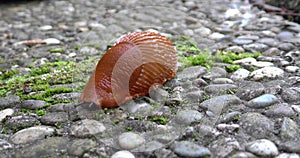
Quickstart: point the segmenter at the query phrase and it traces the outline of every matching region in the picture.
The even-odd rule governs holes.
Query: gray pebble
[[[241,130],[245,131],[248,134],[255,138],[265,138],[272,134],[272,132],[274,129],[274,122],[273,122],[268,118],[260,113],[248,112],[249,113],[242,114],[239,121],[241,126]]]
[[[296,122],[291,119],[287,117],[284,117],[282,123],[280,131],[280,135],[282,139],[287,140],[291,139],[290,140],[299,138],[300,134],[298,133],[300,132],[299,127]]]
[[[275,95],[271,94],[264,94],[249,101],[248,104],[245,105],[252,108],[264,108],[273,104],[277,102],[278,102],[278,99]]]
[[[237,86],[233,84],[213,84],[206,86],[204,89],[205,92],[211,94],[216,95],[229,93],[233,93],[237,88]]]
[[[190,67],[185,69],[177,74],[178,79],[193,79],[199,77],[199,76],[204,74],[205,72],[206,74],[206,68],[202,66],[192,66],[194,67]]]
[[[277,117],[292,117],[295,113],[295,112],[292,107],[292,106],[289,105],[285,103],[280,103],[282,104],[276,104],[272,106],[270,106],[270,108],[266,110],[265,114],[268,116]]]
[[[1,110],[0,113],[0,122],[4,121],[2,120],[4,119],[8,116],[11,116],[14,112],[14,110],[9,108],[7,109]]]
[[[284,73],[285,72],[281,69],[276,67],[265,67],[254,71],[250,73],[250,77],[254,79],[255,80],[260,80],[266,78],[275,79],[273,78],[279,77],[283,77]]]
[[[122,150],[120,151],[119,151],[115,153],[110,157],[112,158],[135,158],[135,156],[130,152],[126,150]]]
[[[18,106],[20,103],[20,97],[18,96],[12,95],[11,95],[4,97],[0,98],[0,107],[7,108],[12,108]]]
[[[241,68],[232,73],[233,74],[229,77],[233,80],[236,81],[241,81],[245,79],[250,75],[250,71],[249,71],[245,69]]]
[[[192,122],[196,122],[201,120],[203,116],[201,113],[195,110],[185,110],[177,112],[176,116],[175,117],[177,123],[182,124],[186,124],[188,125],[192,123]]]
[[[243,46],[244,49],[253,53],[256,52],[262,52],[266,51],[269,47],[267,45],[260,43],[252,43],[254,44],[244,45]]]
[[[263,84],[259,82],[249,81],[242,81],[238,87],[236,94],[240,99],[245,100],[250,100],[256,97],[257,97],[265,92],[265,88]]]
[[[68,114],[65,112],[53,112],[51,113],[47,113],[43,116],[42,116],[40,120],[42,124],[49,125],[57,125],[68,121]]]
[[[71,126],[70,133],[70,134],[75,136],[78,137],[90,137],[97,134],[104,132],[106,129],[104,125],[98,121],[94,120],[84,119],[86,120],[82,120]]]
[[[145,139],[141,136],[132,132],[125,132],[127,133],[122,133],[118,138],[118,140],[119,144],[122,149],[133,149],[141,145],[145,142]]]
[[[280,32],[277,36],[277,37],[280,41],[284,41],[284,40],[292,38],[294,36],[292,32],[284,31],[282,32]]]
[[[54,133],[54,129],[52,127],[46,126],[34,126],[36,127],[32,127],[21,130],[16,133],[11,137],[11,141],[16,144],[26,144],[31,143],[37,140],[38,139],[45,138],[43,137],[48,136]]]
[[[299,99],[300,93],[300,88],[296,87],[291,87],[289,88],[284,88],[281,95],[284,100],[289,103],[300,103],[300,97]]]
[[[184,157],[188,157],[193,158],[202,157],[211,155],[211,154],[208,148],[201,146],[198,145],[192,142],[186,141],[183,141],[179,142],[175,142],[174,148],[174,152],[179,155]]]
[[[21,105],[22,108],[31,109],[33,110],[42,108],[43,107],[47,104],[46,103],[45,101],[37,100],[24,100]]]
[[[70,141],[70,145],[68,145],[68,149],[67,149],[69,154],[75,156],[82,156],[84,153],[85,152],[98,145],[97,144],[97,143],[91,139],[76,139],[71,142]]]
[[[260,156],[275,156],[279,153],[277,148],[275,144],[272,142],[266,139],[259,139],[261,140],[256,140],[249,143],[245,146],[245,149],[250,152]]]

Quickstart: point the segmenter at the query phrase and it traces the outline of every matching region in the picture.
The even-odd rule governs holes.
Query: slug
[[[177,69],[177,55],[175,47],[167,37],[157,33],[143,31],[145,32],[134,32],[121,37],[117,40],[116,44],[109,49],[107,51],[99,61],[94,71],[91,75],[79,99],[80,103],[91,103],[103,108],[111,108],[116,107],[134,98],[147,95],[154,87],[160,86],[169,80],[175,77]]]

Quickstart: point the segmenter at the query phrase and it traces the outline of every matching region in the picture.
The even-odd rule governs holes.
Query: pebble
[[[243,68],[241,68],[237,70],[231,74],[230,79],[234,80],[235,81],[241,81],[245,79],[250,75],[250,71],[247,70]]]
[[[179,79],[183,79],[181,80],[188,79],[193,79],[199,77],[199,76],[204,74],[205,72],[206,74],[206,68],[202,66],[192,66],[194,67],[189,67],[180,72],[178,72],[177,77]]]
[[[240,45],[248,44],[253,43],[253,40],[249,39],[242,39],[236,38],[238,39],[234,39],[233,42],[234,43]],[[243,48],[242,48],[243,50],[245,49]]]
[[[219,40],[225,37],[225,35],[217,32],[215,32],[210,35],[209,36],[210,39],[215,40]]]
[[[71,130],[70,134],[75,136],[78,137],[90,137],[96,135],[105,131],[106,129],[104,125],[98,121],[94,120],[84,119],[71,126]]]
[[[79,157],[83,155],[84,153],[92,148],[97,146],[97,143],[91,139],[76,139],[72,141],[68,147],[68,149],[67,149],[69,154],[75,156]]]
[[[208,148],[201,146],[198,145],[192,142],[186,141],[181,141],[179,142],[175,142],[174,148],[174,152],[179,155],[185,157],[195,158],[200,157],[210,156],[211,154],[211,153]]]
[[[8,150],[13,148],[13,145],[7,141],[3,139],[0,139],[0,152],[6,150]]]
[[[277,156],[274,158],[300,158],[300,156],[298,154],[294,153],[282,153]]]
[[[119,151],[115,153],[110,157],[112,158],[135,158],[135,156],[130,152],[126,150],[122,150],[120,151]]]
[[[21,115],[17,116],[13,116],[6,120],[5,122],[5,126],[9,128],[14,130],[15,129],[20,129],[18,130],[25,128],[33,126],[39,123],[39,122],[36,117],[29,115]]]
[[[55,129],[49,126],[34,126],[36,127],[32,127],[24,129],[19,131],[13,135],[12,134],[11,141],[15,144],[26,144],[31,143],[37,140],[38,139],[45,138],[43,137],[48,136],[54,133]]]
[[[268,48],[268,46],[264,44],[260,43],[252,43],[254,44],[244,45],[243,46],[244,49],[253,53],[258,52],[263,52],[267,50]]]
[[[4,121],[2,120],[4,119],[8,116],[9,116],[13,115],[14,111],[15,110],[9,108],[7,109],[1,110],[0,113],[0,122]]]
[[[282,123],[280,131],[280,135],[282,139],[288,140],[291,139],[295,139],[299,138],[300,134],[298,133],[300,132],[299,127],[296,122],[291,119],[287,117],[284,117]]]
[[[245,50],[240,46],[231,46],[225,49],[226,51],[240,53],[245,52]],[[235,41],[234,40],[234,42],[235,42]]]
[[[42,108],[43,107],[47,104],[46,103],[45,101],[37,100],[24,100],[21,105],[22,108],[31,109],[33,110]]]
[[[281,95],[284,100],[289,103],[300,103],[299,97],[300,95],[300,88],[298,87],[292,87],[288,88],[284,88],[282,91],[282,94]]]
[[[265,56],[271,56],[269,57],[275,56],[279,56],[282,51],[275,47],[271,47],[273,48],[270,48],[263,52],[261,53]]]
[[[272,94],[264,94],[249,101],[248,104],[245,105],[252,108],[264,108],[273,104],[277,103],[279,99],[274,95]]]
[[[48,45],[56,45],[61,43],[60,40],[59,40],[55,38],[49,38],[42,40]]]
[[[259,96],[265,92],[265,88],[263,84],[258,82],[248,81],[242,81],[238,87],[236,94],[240,99],[245,100],[250,100],[254,98]]]
[[[288,105],[289,104],[283,103],[279,103],[281,104],[276,104],[272,106],[270,106],[270,108],[266,110],[265,114],[268,116],[277,117],[291,117],[295,114],[295,110],[294,112],[293,107]]]
[[[207,73],[203,75],[204,80],[205,79],[212,80],[215,78],[220,78],[227,77],[228,74],[226,70],[222,68],[218,67],[212,67],[210,72]]]
[[[277,39],[281,40],[279,41],[284,41],[284,40],[292,38],[294,36],[292,32],[284,31],[282,32],[281,32],[277,35]]]
[[[275,67],[263,67],[265,68],[261,68],[250,73],[250,77],[254,79],[255,80],[260,80],[266,78],[275,79],[273,78],[279,77],[283,77],[284,71],[282,69]]]
[[[263,115],[259,113],[251,112],[249,112],[241,115],[239,120],[241,128],[241,130],[246,132],[248,134],[255,138],[262,139],[260,138],[265,138],[271,134],[271,133],[274,129],[274,121],[273,123],[270,119]]]
[[[256,140],[249,143],[245,146],[246,151],[248,151],[257,155],[266,157],[269,156],[275,156],[279,153],[277,148],[275,144],[269,140],[265,139],[259,139],[261,140]]]
[[[286,71],[292,73],[299,72],[300,70],[300,68],[297,66],[286,66],[285,69]]]
[[[185,100],[187,100],[187,103],[192,104],[194,103],[197,104],[202,101],[205,100],[205,94],[204,94],[205,92],[201,90],[194,90],[196,91],[191,91],[186,93],[183,98]]]
[[[145,139],[141,136],[135,133],[131,132],[125,132],[127,133],[122,133],[118,138],[118,140],[119,144],[122,149],[129,149],[127,150],[133,149],[143,144],[144,142],[145,144]]]
[[[8,95],[10,96],[2,97],[0,99],[0,107],[6,108],[10,108],[17,107],[20,103],[20,97],[18,96],[12,95]]]
[[[177,113],[175,117],[176,122],[180,124],[186,124],[188,125],[194,122],[200,121],[202,119],[203,115],[199,112],[195,110],[185,110],[177,112]]]
[[[236,85],[232,84],[213,84],[206,86],[204,89],[205,92],[209,94],[217,95],[221,94],[228,93],[235,91],[238,87]]]
[[[65,112],[53,112],[51,113],[47,113],[43,116],[42,116],[40,120],[42,124],[49,125],[57,125],[68,121],[68,114]]]
[[[149,103],[144,102],[140,103],[137,103],[133,101],[130,101],[128,102],[123,105],[122,104],[122,108],[126,109],[128,112],[133,113],[140,114],[144,114],[148,115],[146,114],[153,109],[153,105],[152,107]]]
[[[233,84],[234,82],[234,81],[228,78],[216,78],[212,80],[212,83],[217,84]]]

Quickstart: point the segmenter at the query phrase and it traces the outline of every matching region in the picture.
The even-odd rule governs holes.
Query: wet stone
[[[68,120],[68,114],[65,112],[53,112],[51,113],[46,113],[46,115],[42,116],[40,120],[42,124],[49,125],[57,125],[61,123],[69,121]]]
[[[8,116],[11,116],[14,112],[14,110],[9,108],[7,109],[1,110],[0,113],[0,122],[4,121],[2,120],[4,119]]]
[[[238,87],[236,94],[240,99],[245,100],[250,100],[264,93],[265,89],[265,88],[262,83],[250,81],[242,81]]]
[[[209,85],[204,88],[205,92],[216,95],[221,94],[225,94],[229,92],[234,92],[237,88],[237,86],[233,84],[213,84]]]
[[[21,105],[22,108],[31,109],[33,110],[42,108],[43,107],[47,104],[46,103],[45,101],[37,100],[24,100]]]
[[[85,152],[94,147],[97,146],[97,143],[94,141],[90,139],[77,139],[73,140],[70,144],[69,146],[68,144],[68,152],[70,155],[77,156],[82,156],[84,153]]]
[[[132,132],[125,132],[127,133],[122,133],[118,138],[118,140],[119,144],[122,149],[133,149],[141,145],[145,142],[145,139],[141,136]]]
[[[300,92],[300,88],[296,87],[292,87],[290,88],[284,88],[281,95],[284,100],[289,103],[300,103],[300,98],[299,100]]]
[[[17,157],[51,157],[55,155],[58,155],[58,157],[62,157],[63,154],[65,154],[67,146],[68,140],[67,138],[59,137],[48,137],[47,139],[43,139],[36,142],[30,145],[28,145],[18,150],[15,155]]]
[[[135,158],[135,156],[130,152],[126,150],[122,150],[120,151],[119,151],[115,153],[110,157],[112,158]]]
[[[272,142],[266,139],[259,139],[261,140],[256,140],[249,143],[245,146],[246,150],[257,155],[262,156],[266,156],[264,157],[271,156],[275,156],[279,153],[277,148],[275,144]]]
[[[280,131],[280,134],[281,138],[285,139],[286,140],[295,140],[300,139],[300,138],[299,135],[300,137],[299,131],[300,133],[299,127],[296,122],[291,119],[287,117],[284,117],[282,123]]]
[[[24,116],[16,116],[9,118],[11,119],[6,120],[5,125],[9,128],[13,130],[20,129],[18,130],[25,128],[33,126],[38,123],[38,121],[35,117],[31,116],[26,116],[26,115]]]
[[[248,134],[255,138],[265,138],[272,134],[272,132],[274,129],[274,121],[273,123],[270,119],[263,115],[258,113],[249,112],[249,113],[242,114],[239,121],[241,126],[241,130],[245,131]]]
[[[200,121],[202,119],[203,115],[199,112],[195,110],[185,110],[177,112],[177,113],[175,117],[176,122],[180,124],[186,124],[188,125],[194,122]]]
[[[199,76],[204,74],[205,72],[206,74],[206,68],[201,66],[192,66],[194,67],[190,67],[185,69],[177,74],[178,79],[191,79],[198,78]]]
[[[175,142],[174,147],[174,149],[173,149],[176,154],[180,155],[180,156],[193,158],[200,157],[210,156],[211,154],[211,153],[208,148],[201,146],[198,145],[192,142],[186,141],[181,141],[179,142]]]
[[[250,71],[249,71],[245,69],[241,68],[232,73],[233,74],[229,77],[233,80],[236,81],[241,81],[245,79],[250,75]]]
[[[70,134],[73,135],[77,137],[90,137],[97,134],[104,132],[106,129],[104,125],[98,121],[94,120],[90,120],[86,119],[84,120],[78,121],[76,124],[72,125],[70,131],[71,129]]]
[[[9,96],[0,98],[0,107],[5,108],[10,108],[17,107],[20,103],[20,98],[19,96],[11,95]]]
[[[249,101],[248,104],[245,105],[252,108],[264,108],[273,104],[277,102],[278,102],[278,99],[275,95],[271,94],[264,94]]]
[[[36,127],[32,127],[21,130],[16,133],[11,137],[11,141],[16,144],[26,144],[31,143],[39,139],[41,139],[54,133],[54,129],[52,127],[46,126],[34,126]]]

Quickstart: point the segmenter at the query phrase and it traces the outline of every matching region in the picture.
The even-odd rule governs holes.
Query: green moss
[[[153,116],[155,117],[148,117],[148,121],[156,122],[156,123],[164,125],[168,123],[168,119],[164,117],[159,117]]]
[[[46,111],[42,109],[38,110],[35,110],[35,112],[38,116],[42,116],[46,114]]]
[[[232,61],[239,60],[245,58],[250,58],[248,57],[257,58],[259,56],[263,55],[262,54],[258,52],[252,53],[242,53],[228,52],[224,51],[222,52],[218,52],[216,56],[216,60],[231,64],[234,62]]]
[[[2,75],[0,75],[0,80],[5,80],[17,74],[19,74],[19,72],[15,70],[2,70],[1,73],[2,71]]]
[[[126,128],[127,131],[132,131],[133,129],[133,127],[129,127],[131,126],[127,127]]]
[[[53,48],[55,49],[50,49],[49,52],[52,53],[64,53],[66,51],[60,48]]]
[[[230,73],[231,72],[233,72],[241,68],[241,66],[239,65],[234,65],[236,64],[233,65],[225,66],[225,70]]]

